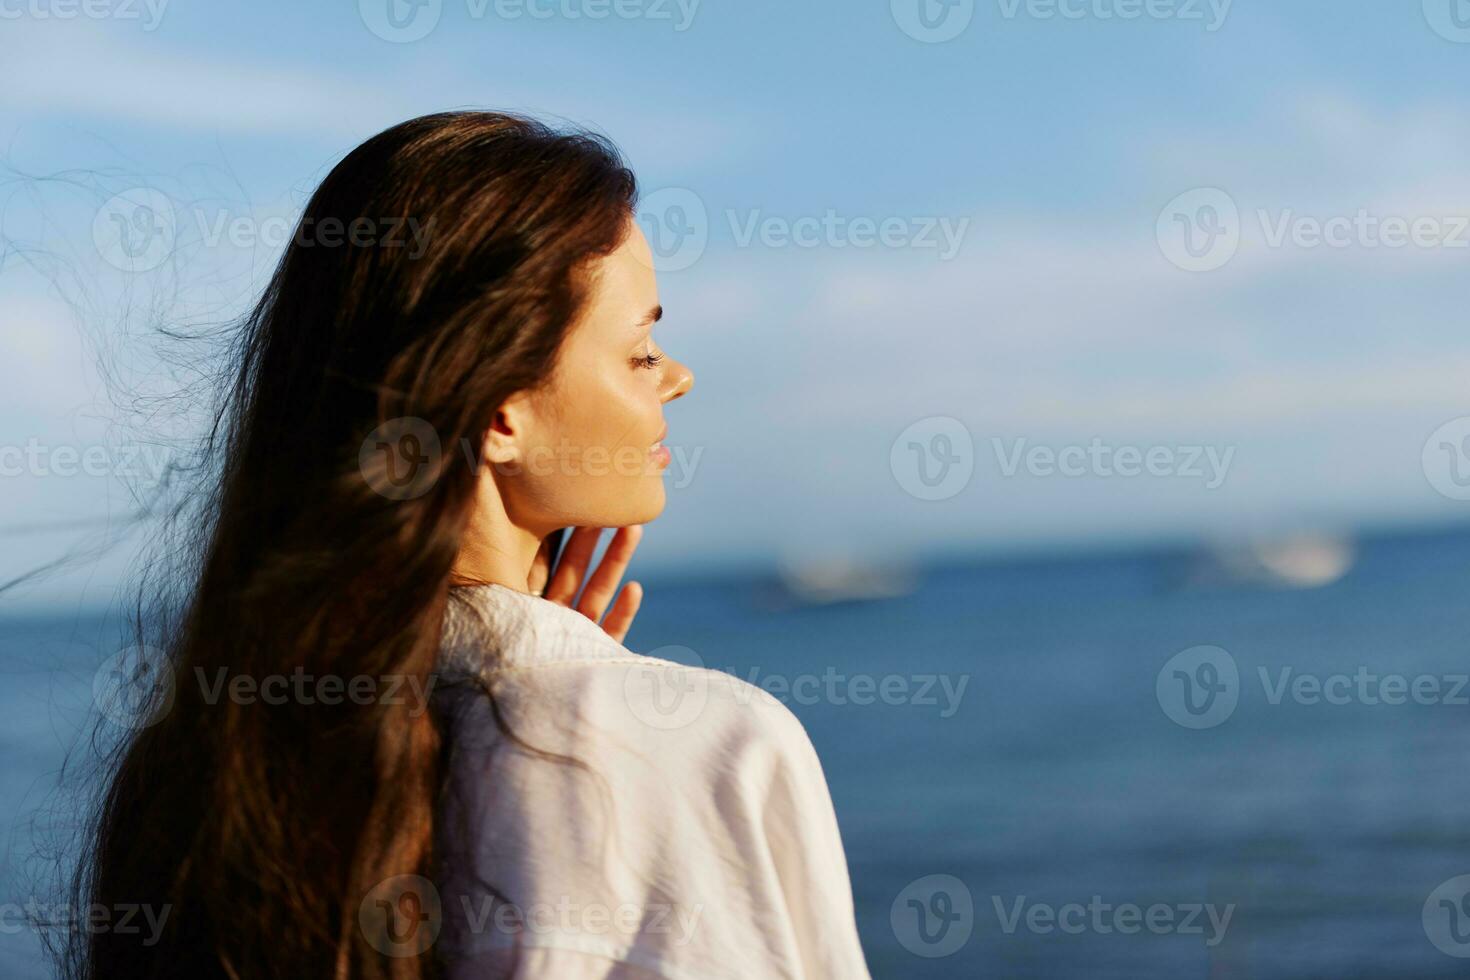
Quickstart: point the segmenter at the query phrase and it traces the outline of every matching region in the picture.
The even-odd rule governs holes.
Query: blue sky
[[[1463,325],[1470,256],[1470,101],[1470,4],[1448,0],[1265,3],[1261,0],[987,0],[926,8],[944,41],[923,40],[916,0],[790,3],[653,0],[368,0],[322,4],[99,1],[0,0],[1,136],[0,226],[8,247],[0,274],[0,447],[42,446],[47,465],[0,476],[5,531],[0,573],[13,574],[89,538],[17,528],[123,517],[130,507],[125,485],[110,475],[58,475],[57,447],[134,446],[141,431],[97,376],[98,346],[134,388],[164,395],[187,374],[147,341],[148,315],[178,322],[222,321],[245,307],[279,252],[268,230],[291,217],[335,159],[374,131],[415,114],[452,107],[513,108],[605,131],[627,154],[652,201],[696,201],[704,248],[661,274],[662,342],[696,370],[695,393],[669,410],[671,438],[694,462],[671,471],[668,512],[645,536],[644,568],[774,561],[788,555],[923,555],[1460,519],[1467,504],[1435,490],[1430,433],[1470,413],[1470,338]],[[110,268],[94,228],[110,197],[142,187],[164,194],[176,219],[170,262],[138,275]],[[14,599],[109,598],[128,545]],[[931,495],[905,467],[911,444],[951,453],[969,477]],[[1114,457],[1156,452],[1157,471],[1127,477],[1091,460],[1069,476],[1045,459],[1081,460],[1090,445]],[[1388,248],[1379,230],[1419,222],[1423,242]],[[409,31],[435,25],[419,40],[385,40],[389,1]],[[240,218],[267,241],[210,234]],[[1216,268],[1193,272],[1179,233]],[[1188,463],[1229,458],[1218,482]],[[1318,244],[1311,230],[1336,222],[1341,244]],[[1210,239],[1216,217],[1239,239]],[[886,244],[861,230],[888,226]]]

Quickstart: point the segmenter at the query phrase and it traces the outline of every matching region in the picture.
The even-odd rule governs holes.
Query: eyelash
[[[635,357],[632,360],[636,366],[644,368],[652,368],[663,360],[664,354],[651,354]]]

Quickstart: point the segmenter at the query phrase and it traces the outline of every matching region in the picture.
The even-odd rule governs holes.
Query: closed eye
[[[663,360],[665,355],[658,353],[648,353],[650,354],[633,357],[632,362],[635,366],[645,368],[651,368],[655,366]]]

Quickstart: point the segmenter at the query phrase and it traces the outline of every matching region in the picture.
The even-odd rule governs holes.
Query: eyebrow
[[[662,306],[658,305],[650,310],[635,326],[640,329],[660,321],[663,316],[664,310]]]

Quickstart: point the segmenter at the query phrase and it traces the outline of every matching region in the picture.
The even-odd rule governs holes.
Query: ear
[[[532,429],[532,408],[527,393],[521,392],[511,397],[499,408],[484,435],[482,447],[482,459],[487,463],[499,465],[516,462],[521,459],[527,449],[526,440]]]

